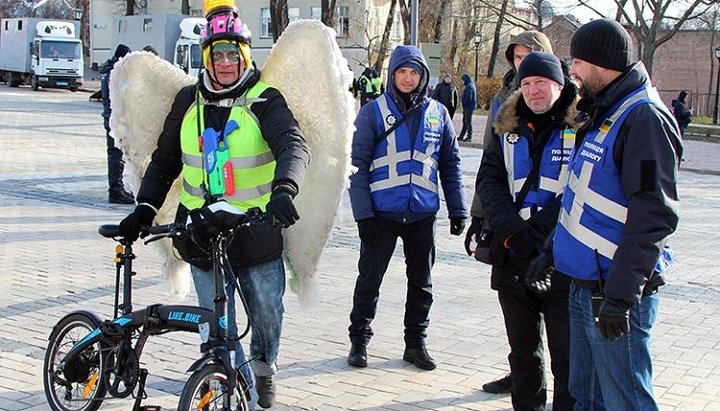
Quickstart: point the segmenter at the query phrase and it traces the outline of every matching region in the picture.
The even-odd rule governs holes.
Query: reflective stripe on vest
[[[571,161],[567,185],[563,194],[562,206],[554,242],[554,253],[557,270],[577,278],[590,279],[598,279],[598,270],[606,277],[621,238],[627,215],[628,200],[624,192],[619,172],[616,167],[613,152],[617,136],[626,118],[633,109],[642,104],[652,104],[660,110],[667,112],[655,88],[642,87],[624,100],[614,112],[595,130],[588,133],[583,142],[574,152]]]
[[[518,215],[527,220],[533,214],[541,209],[561,193],[567,177],[569,161],[575,139],[575,132],[571,129],[556,129],[552,133],[542,152],[537,185],[530,188]],[[516,202],[522,188],[532,169],[532,161],[530,153],[530,140],[526,137],[507,132],[500,137],[500,143],[503,153],[510,191]]]
[[[383,212],[403,212],[409,210],[420,213],[433,213],[439,209],[438,183],[438,166],[439,152],[446,125],[444,114],[436,100],[426,99],[418,114],[419,125],[414,139],[409,136],[411,124],[402,124],[390,133],[382,140],[376,142],[370,167],[369,185],[374,209]],[[383,132],[394,124],[402,115],[387,95],[382,95],[371,103],[375,111],[377,132]]]
[[[228,99],[212,103],[200,100],[199,107],[194,103],[183,118],[181,133],[183,189],[180,202],[190,211],[203,205],[205,192],[202,187],[207,181],[198,135],[205,129],[203,114],[205,107],[210,104],[230,108],[231,112],[227,121],[235,120],[240,127],[224,137],[230,151],[230,161],[233,169],[234,193],[222,197],[243,211],[253,207],[259,207],[263,210],[269,199],[276,164],[274,157],[261,133],[257,118],[252,114],[249,104],[265,101],[256,97],[269,87],[260,81],[241,98],[232,100]],[[198,111],[200,116],[200,130],[198,130]]]

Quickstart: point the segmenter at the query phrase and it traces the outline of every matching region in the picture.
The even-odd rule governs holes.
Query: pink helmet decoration
[[[242,21],[236,9],[225,8],[208,14],[207,18],[208,22],[204,29],[202,29],[200,35],[202,48],[208,47],[213,41],[222,40],[231,40],[240,42],[251,45],[251,33],[247,26]]]

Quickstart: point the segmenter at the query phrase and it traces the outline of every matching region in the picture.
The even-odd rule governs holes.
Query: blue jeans
[[[657,294],[645,296],[630,310],[630,331],[615,341],[603,338],[595,324],[591,303],[592,290],[580,287],[573,283],[570,288],[569,303],[570,327],[570,366],[569,387],[571,396],[576,400],[575,411],[598,410],[651,411],[659,409],[653,397],[652,378],[652,366],[649,348],[650,332],[657,316],[659,298]]]
[[[275,260],[250,267],[234,268],[249,310],[248,314],[252,325],[250,348],[250,368],[246,363],[244,351],[238,340],[236,348],[236,365],[243,365],[240,370],[253,389],[254,385],[253,374],[260,376],[270,376],[277,372],[276,361],[278,355],[284,308],[282,301],[285,289],[285,273],[282,257]],[[214,305],[215,290],[213,274],[191,265],[191,270],[200,306],[212,309]],[[226,281],[228,328],[228,334],[231,338],[238,336],[235,303],[236,292],[232,283]],[[257,393],[251,388],[251,408],[257,400]]]

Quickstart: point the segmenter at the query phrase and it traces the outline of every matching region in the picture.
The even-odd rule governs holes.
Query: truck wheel
[[[20,85],[21,81],[18,74],[11,72],[8,76],[8,86],[11,87],[17,87]]]
[[[77,92],[79,88],[77,86],[73,86],[68,89],[72,92]]]
[[[39,87],[38,82],[37,76],[33,74],[31,76],[31,88],[33,91],[37,91]]]

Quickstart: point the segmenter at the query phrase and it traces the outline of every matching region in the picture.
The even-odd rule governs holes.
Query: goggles
[[[219,43],[212,46],[210,56],[212,63],[221,63],[222,61],[226,61],[232,63],[236,63],[240,60],[241,56],[240,50],[234,45],[229,43]]]

